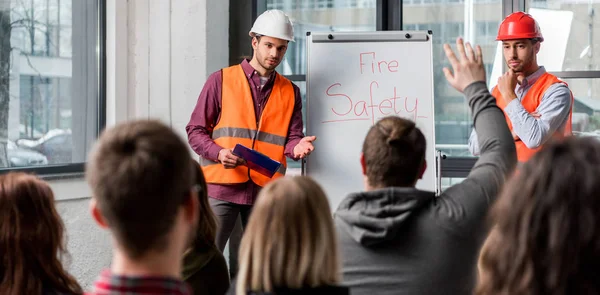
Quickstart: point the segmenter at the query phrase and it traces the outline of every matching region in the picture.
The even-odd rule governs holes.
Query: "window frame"
[[[98,85],[96,95],[98,118],[96,123],[98,127],[97,132],[95,137],[97,138],[101,132],[106,126],[106,11],[107,5],[106,1],[98,0],[96,7],[98,15],[98,51],[98,70]],[[44,179],[48,180],[80,177],[84,174],[86,162],[72,163],[61,164],[12,168],[0,168],[0,174],[12,172],[22,172],[35,174]]]

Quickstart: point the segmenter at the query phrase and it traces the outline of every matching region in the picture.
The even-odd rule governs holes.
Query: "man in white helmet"
[[[286,164],[285,156],[298,160],[305,157],[314,150],[313,142],[317,137],[303,135],[302,104],[299,88],[274,70],[283,59],[290,41],[294,41],[293,25],[287,15],[279,10],[268,10],[258,17],[249,33],[254,52],[251,60],[243,60],[240,64],[217,71],[208,78],[201,93],[186,129],[190,146],[200,157],[200,162],[207,181],[211,206],[219,221],[216,243],[222,252],[239,215],[244,227],[259,190],[269,181],[285,174]],[[245,166],[243,160],[232,153],[233,147],[238,143],[254,149],[282,163],[280,170],[271,178],[265,176]]]

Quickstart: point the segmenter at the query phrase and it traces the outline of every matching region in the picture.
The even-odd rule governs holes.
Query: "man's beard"
[[[523,62],[520,62],[518,66],[514,67],[510,66],[509,62],[506,63],[506,64],[508,68],[509,69],[515,72],[522,72],[524,68],[524,66]]]
[[[272,65],[268,63],[268,59],[263,62],[260,62],[261,66],[266,69],[268,70],[272,70],[276,69],[276,68],[280,63],[281,62],[276,62]]]

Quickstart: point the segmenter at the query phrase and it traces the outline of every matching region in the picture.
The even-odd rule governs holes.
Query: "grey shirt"
[[[480,135],[478,139],[482,154],[465,180],[445,190],[438,198],[433,193],[412,188],[391,187],[348,195],[342,202],[335,213],[335,222],[343,263],[343,284],[349,286],[352,294],[378,295],[393,294],[471,294],[475,283],[477,256],[486,233],[485,218],[508,174],[516,164],[515,147],[503,113],[496,105],[494,97],[489,93],[484,82],[476,82],[466,88],[465,93],[474,118],[474,126]]]
[[[538,120],[529,114],[520,102],[534,83],[547,71],[542,65],[536,72],[525,78],[521,84],[516,86],[515,91],[517,98],[509,103],[504,110],[513,125],[513,130],[528,148],[538,148],[557,131],[562,132],[566,126],[569,118],[569,112],[571,108],[572,100],[571,93],[568,87],[562,83],[557,83],[550,86],[545,92],[539,105],[536,110],[541,116]],[[480,155],[479,146],[477,143],[477,134],[474,129],[471,133],[468,144],[469,150],[475,156]]]

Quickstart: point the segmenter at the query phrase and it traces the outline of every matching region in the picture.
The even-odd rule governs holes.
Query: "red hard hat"
[[[538,39],[541,43],[544,39],[538,24],[531,15],[523,12],[515,12],[506,17],[500,25],[499,27],[498,34],[496,40],[499,41],[521,39]]]

